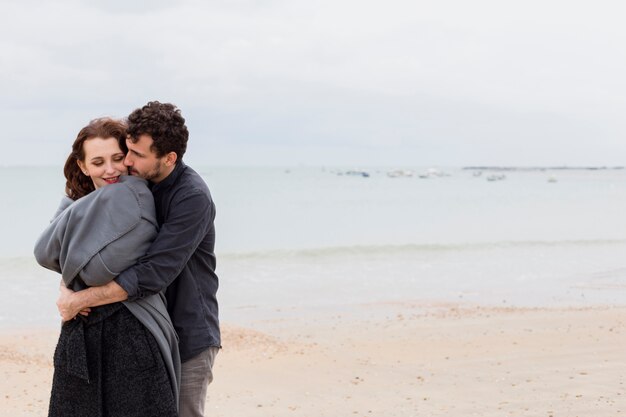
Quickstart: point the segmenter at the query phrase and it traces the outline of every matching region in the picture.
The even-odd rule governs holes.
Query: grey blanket
[[[76,291],[92,286],[105,285],[125,269],[131,266],[145,253],[158,232],[153,198],[145,180],[131,176],[122,176],[119,183],[105,186],[76,201],[65,197],[54,218],[35,244],[34,253],[38,263],[44,267],[60,273],[66,286]],[[154,335],[166,365],[177,402],[180,383],[180,360],[177,336],[168,314],[163,293],[130,302],[123,302],[129,311]]]

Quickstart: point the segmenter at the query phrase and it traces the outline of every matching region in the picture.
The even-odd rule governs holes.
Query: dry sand
[[[386,416],[495,416],[614,417],[626,414],[626,307],[574,309],[516,309],[400,303],[396,304],[360,306],[360,315],[311,316],[259,322],[249,328],[224,325],[224,348],[217,357],[214,383],[210,386],[206,415],[212,417],[251,416]],[[57,333],[49,328],[17,331],[4,331],[0,337],[0,390],[2,401],[0,417],[46,416],[52,369],[51,359]]]

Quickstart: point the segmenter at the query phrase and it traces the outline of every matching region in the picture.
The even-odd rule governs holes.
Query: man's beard
[[[146,180],[150,181],[155,178],[159,177],[161,174],[161,167],[159,161],[157,161],[154,166],[151,170],[143,174],[138,172],[139,171],[133,171],[135,176],[136,175]]]

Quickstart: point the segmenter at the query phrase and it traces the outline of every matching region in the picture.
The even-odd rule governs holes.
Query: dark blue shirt
[[[179,337],[181,360],[185,362],[209,347],[221,345],[216,294],[218,289],[218,278],[215,273],[216,261],[214,252],[215,236],[214,222],[215,207],[207,185],[197,173],[180,161],[169,176],[151,188],[155,201],[157,220],[160,227],[159,233],[146,254],[132,267],[122,272],[115,280],[128,294],[129,301],[165,290],[168,311]]]

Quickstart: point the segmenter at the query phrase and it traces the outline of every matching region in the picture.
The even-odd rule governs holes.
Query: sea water
[[[626,172],[622,170],[596,170],[510,171],[502,181],[487,181],[488,171],[477,177],[470,169],[446,168],[443,176],[391,178],[386,168],[365,168],[369,176],[346,175],[346,168],[310,167],[268,168],[195,166],[209,186],[217,207],[216,227],[221,316],[225,321],[244,322],[252,318],[281,316],[291,311],[343,310],[358,306],[400,302],[452,302],[513,306],[547,306],[615,304],[626,303]],[[63,194],[64,181],[59,167],[0,167],[0,184],[3,196],[0,202],[0,285],[0,327],[57,323],[58,317],[54,304],[60,276],[37,265],[32,256],[33,243],[51,218]],[[425,170],[413,167],[416,174]]]

